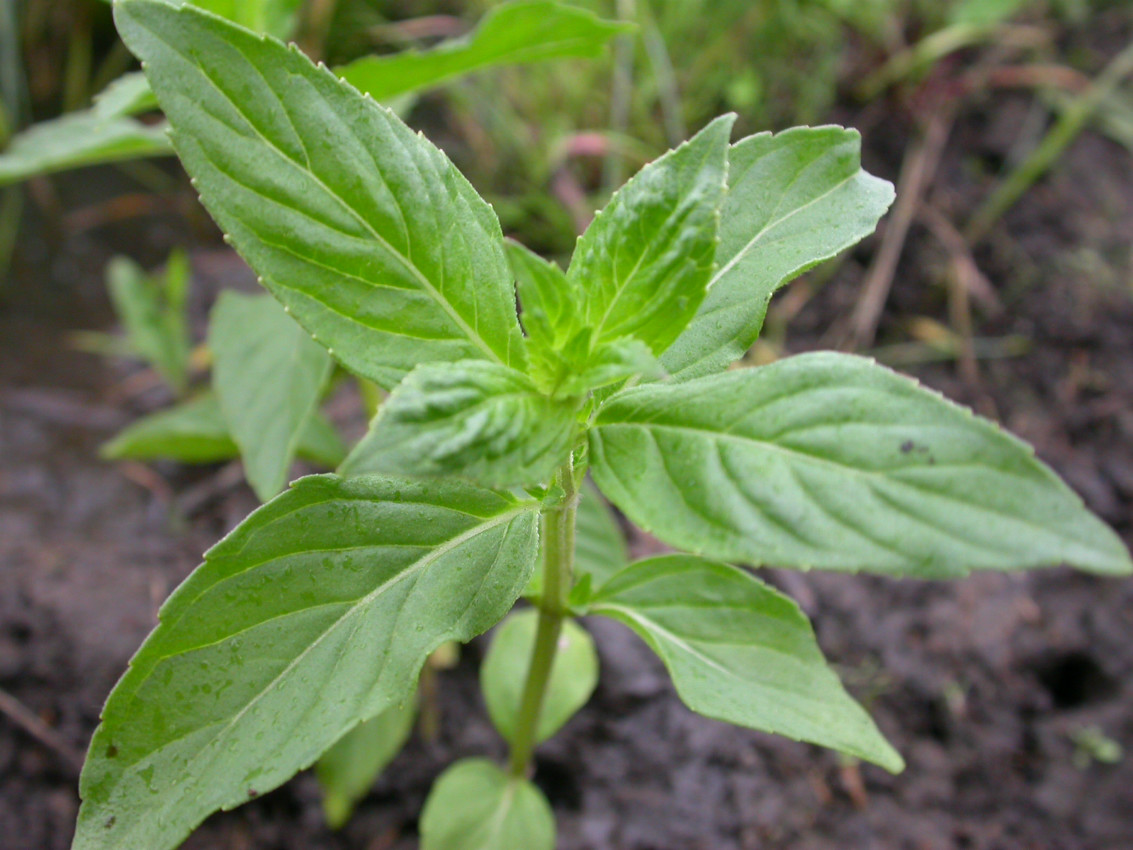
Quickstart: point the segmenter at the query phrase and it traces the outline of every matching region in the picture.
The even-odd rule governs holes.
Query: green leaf
[[[509,776],[487,759],[465,759],[457,762],[443,773],[431,791],[421,815],[421,850],[554,850],[555,828],[553,813],[543,794],[526,779]]]
[[[814,353],[681,384],[639,387],[616,395],[601,409],[591,434],[592,473],[598,486],[630,519],[671,545],[730,561],[937,578],[960,576],[971,570],[1005,570],[1068,564],[1101,574],[1127,574],[1133,567],[1124,545],[1026,446],[988,421],[868,359],[832,353]]]
[[[689,141],[650,164],[618,190],[579,240],[566,276],[583,297],[580,308],[584,325],[592,330],[594,344],[632,334],[659,355],[689,323],[703,299],[712,272],[716,248],[718,211],[724,193],[728,141],[735,115],[718,118]]]
[[[380,472],[416,475],[457,475],[495,487],[545,483],[573,445],[577,404],[554,400],[540,394],[528,376],[506,367],[476,360],[419,366],[397,387],[381,407],[368,433],[345,461],[341,474],[352,475]]]
[[[112,82],[99,94],[95,97],[93,113],[104,119],[122,118],[157,109],[158,103],[149,86],[144,73],[139,71],[123,75]]]
[[[328,354],[268,296],[250,296],[226,290],[219,296],[210,317],[209,344],[214,360],[212,380],[224,418],[244,461],[246,477],[259,498],[264,502],[282,489],[300,439],[314,413],[333,366]]]
[[[402,52],[394,55],[365,57],[337,69],[337,73],[354,86],[380,101],[437,85],[459,75],[494,66],[569,57],[596,57],[612,37],[631,28],[616,22],[602,20],[589,11],[550,0],[527,0],[502,4],[488,11],[478,26],[465,38],[450,40],[431,50]]]
[[[904,761],[882,736],[866,713],[844,690],[836,675],[828,668],[808,620],[793,601],[738,568],[686,555],[672,555],[638,561],[616,575],[600,590],[592,604],[592,613],[616,619],[634,630],[666,664],[680,698],[695,712],[723,721],[833,748],[900,773]]]
[[[686,380],[720,371],[745,354],[759,336],[770,296],[784,283],[868,236],[895,197],[890,183],[870,175],[860,168],[860,134],[838,127],[801,128],[774,134],[764,133],[742,139],[729,152],[728,190],[722,206],[716,271],[708,285],[708,294],[691,323],[661,358],[664,368],[677,379]]]
[[[411,734],[417,714],[416,695],[394,705],[375,717],[358,725],[348,732],[318,760],[315,773],[323,790],[323,808],[329,827],[339,829],[349,820],[357,803],[367,794],[377,778],[402,749]]]
[[[169,459],[183,463],[200,464],[229,460],[238,457],[239,451],[229,432],[214,392],[207,392],[199,397],[139,419],[101,447],[100,456],[113,460],[129,459],[144,460]],[[332,469],[341,463],[346,453],[345,446],[332,425],[320,414],[315,414],[303,432],[297,447],[297,456]]]
[[[539,613],[531,608],[510,615],[494,630],[491,644],[480,670],[481,689],[492,721],[504,739],[514,744],[519,709],[534,647]],[[589,699],[598,681],[598,659],[591,636],[573,620],[568,618],[564,621],[538,721],[535,741],[539,743],[553,736]]]
[[[578,368],[576,373],[567,375],[558,385],[558,393],[580,395],[592,390],[599,390],[633,376],[640,376],[645,379],[656,379],[664,376],[664,371],[647,344],[634,337],[622,337],[600,344]]]
[[[108,265],[106,275],[108,289],[115,311],[124,327],[130,347],[158,371],[176,392],[181,393],[186,389],[190,350],[189,332],[185,309],[190,270],[187,257],[183,251],[175,251],[170,255],[164,274],[159,277],[149,277],[139,265],[124,256],[114,257]]]
[[[159,622],[108,699],[83,771],[80,789],[83,800],[73,850],[171,850],[212,811],[231,808],[274,788],[310,764],[353,726],[409,699],[428,653],[446,641],[467,641],[491,627],[511,608],[533,567],[537,548],[537,506],[457,482],[426,482],[370,477],[345,481],[334,476],[314,476],[297,481],[290,490],[256,511],[214,548],[161,609]]]
[[[220,411],[219,404],[214,394],[210,393],[143,417],[126,428],[100,449],[101,457],[112,460],[130,459],[139,460],[169,459],[185,463],[210,463],[229,459],[238,456],[238,450],[229,433]]]
[[[131,118],[101,118],[94,109],[70,114],[36,124],[13,137],[8,145],[0,154],[0,187],[34,177],[85,166],[103,164],[124,160],[170,154],[172,150],[164,124],[148,125]]]
[[[579,577],[590,574],[594,588],[599,588],[613,575],[624,567],[629,561],[629,553],[625,537],[617,520],[597,489],[588,483],[582,489],[576,520],[575,574]]]
[[[316,410],[301,434],[296,447],[296,456],[329,469],[334,469],[342,463],[347,454],[346,446],[334,425],[320,412]]]
[[[144,61],[149,79],[174,129],[173,141],[204,202],[237,249],[296,318],[346,366],[390,390],[418,363],[478,358],[523,369],[525,361],[512,288],[496,215],[440,151],[396,117],[296,51],[188,6],[178,8],[153,0],[126,0],[115,5],[116,22],[126,43]]]

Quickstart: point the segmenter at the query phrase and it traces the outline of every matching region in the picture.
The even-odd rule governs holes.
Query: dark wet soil
[[[1056,570],[1024,575],[984,575],[949,584],[768,571],[812,615],[824,650],[909,762],[902,777],[843,762],[831,753],[693,716],[677,701],[660,665],[636,638],[614,623],[594,622],[604,672],[591,703],[539,752],[536,778],[555,806],[562,850],[1122,850],[1133,846],[1133,584]],[[159,391],[129,392],[131,369],[68,348],[67,332],[109,324],[98,271],[110,253],[123,250],[154,264],[184,235],[181,218],[156,216],[127,226],[53,237],[50,227],[32,226],[0,313],[0,685],[62,741],[50,747],[0,713],[0,845],[11,850],[67,848],[77,807],[75,757],[89,739],[105,696],[153,622],[158,603],[195,564],[200,553],[254,504],[249,492],[223,484],[223,471],[105,465],[96,447],[131,417],[164,402]],[[953,398],[987,411],[1028,440],[1126,540],[1133,543],[1133,182],[1128,152],[1088,133],[975,254],[1004,306],[996,315],[975,307],[977,337],[1025,339],[1029,354],[979,361],[978,380],[962,376],[953,361],[907,367]],[[473,643],[456,669],[441,674],[441,735],[429,744],[415,737],[340,834],[323,826],[315,782],[306,775],[232,813],[211,817],[185,847],[241,850],[408,850],[416,846],[416,815],[432,780],[454,757],[504,753],[486,718],[475,684],[481,645]],[[948,324],[945,253],[924,228],[914,224],[881,328],[880,343],[909,342],[909,319],[923,316]],[[993,117],[1018,106],[1007,99],[957,126],[930,198],[960,221],[986,188],[972,159],[1000,157]],[[874,243],[854,253],[789,325],[790,350],[820,346],[853,307]],[[866,133],[870,168],[893,179],[901,162],[899,139]],[[236,266],[212,250],[194,255],[201,299]],[[1114,765],[1092,759],[1088,739],[1101,733],[1129,754]]]

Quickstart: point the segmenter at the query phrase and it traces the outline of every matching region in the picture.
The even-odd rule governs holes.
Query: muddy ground
[[[636,638],[615,623],[590,623],[599,641],[604,677],[591,703],[539,752],[536,779],[556,808],[562,850],[1113,850],[1133,847],[1133,581],[1104,581],[1060,569],[1023,575],[986,575],[945,583],[765,571],[813,616],[822,647],[909,763],[902,777],[841,762],[832,753],[695,717],[678,702],[659,664]],[[0,314],[0,687],[59,739],[51,747],[0,713],[0,845],[11,850],[66,849],[77,807],[75,760],[89,739],[105,696],[150,627],[160,600],[193,568],[201,552],[255,504],[229,470],[109,465],[97,459],[97,446],[136,415],[166,402],[159,389],[140,391],[132,368],[76,351],[67,344],[70,331],[111,326],[98,269],[115,250],[155,265],[176,242],[195,243],[196,314],[202,317],[211,291],[239,268],[180,215],[162,213],[94,229],[55,228],[34,209]],[[909,371],[958,400],[990,413],[1030,442],[1126,540],[1133,543],[1133,175],[1128,152],[1089,132],[974,254],[1003,308],[974,307],[978,338],[1023,341],[1027,353],[979,360],[975,380],[950,361],[916,364],[904,349]],[[308,774],[236,811],[212,817],[184,846],[212,850],[407,850],[416,846],[416,815],[432,780],[454,757],[504,751],[487,720],[476,689],[477,642],[442,680],[440,736],[428,744],[416,738],[383,776],[346,829],[335,835],[322,824],[316,783]],[[1004,114],[1026,112],[1026,102],[1005,97],[966,112],[952,134],[929,200],[960,221],[988,187],[973,163],[1002,161],[1013,137]],[[912,316],[950,322],[944,286],[950,257],[926,228],[914,222],[880,330],[880,343],[907,341]],[[790,351],[828,345],[855,303],[876,239],[857,250],[789,323]],[[895,179],[909,129],[882,122],[865,131],[870,170]],[[119,176],[58,181],[61,209],[79,208],[122,192]],[[1129,755],[1113,765],[1091,758],[1090,731],[1122,745]]]

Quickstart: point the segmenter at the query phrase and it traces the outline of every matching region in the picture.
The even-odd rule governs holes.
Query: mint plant
[[[524,593],[533,603],[500,628],[482,673],[490,714],[511,748],[505,767],[485,758],[457,762],[439,778],[420,819],[424,850],[546,850],[555,844],[551,807],[528,778],[533,750],[585,701],[594,682],[594,648],[573,619],[586,613],[624,622],[661,657],[683,701],[706,716],[814,743],[899,771],[904,763],[826,664],[800,608],[736,563],[934,578],[1066,563],[1106,576],[1133,572],[1123,543],[1025,445],[980,418],[865,358],[831,353],[800,355],[765,367],[725,371],[757,337],[768,300],[781,283],[869,234],[893,198],[891,186],[860,169],[858,134],[837,127],[803,128],[730,142],[732,116],[724,116],[632,178],[593,221],[565,272],[504,239],[494,214],[442,153],[391,113],[297,51],[200,10],[155,0],[118,0],[115,19],[173,126],[173,142],[209,210],[273,296],[338,363],[391,391],[366,436],[335,475],[306,476],[239,524],[163,605],[158,624],[109,698],[83,773],[75,848],[172,848],[209,814],[255,798],[311,764],[357,726],[406,705],[427,655],[446,641],[467,641],[501,621]],[[603,516],[588,523],[598,534],[580,548],[576,526],[588,469],[602,492],[633,521],[684,552],[627,563]]]

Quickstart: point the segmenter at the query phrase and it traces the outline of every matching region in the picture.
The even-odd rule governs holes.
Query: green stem
[[[575,528],[578,496],[572,459],[568,459],[559,470],[554,483],[561,491],[561,497],[544,508],[542,513],[543,591],[539,604],[539,616],[535,642],[520,705],[520,710],[510,756],[509,771],[515,777],[526,777],[535,746],[539,719],[563,624],[567,611],[572,581],[575,539]]]

